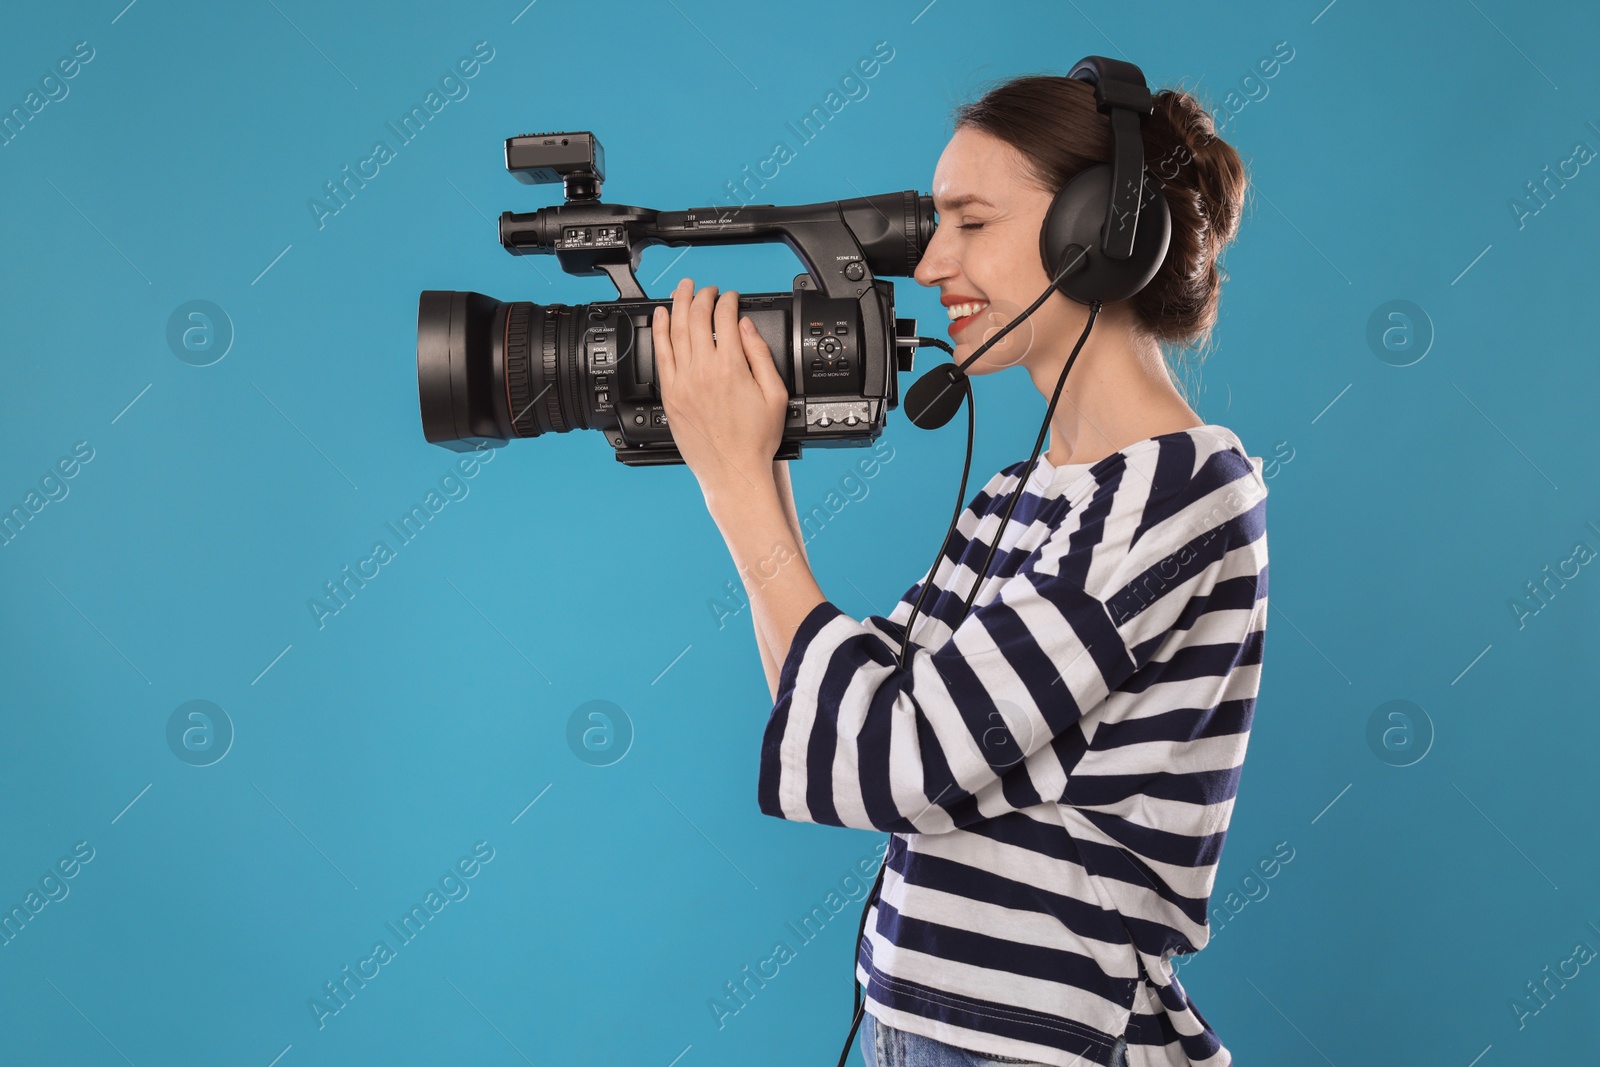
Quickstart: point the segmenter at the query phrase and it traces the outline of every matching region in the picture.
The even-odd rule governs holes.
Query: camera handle
[[[750,205],[665,211],[584,200],[523,213],[502,212],[499,222],[499,240],[511,255],[554,254],[565,273],[583,277],[608,276],[623,300],[648,300],[635,275],[643,249],[658,244],[672,247],[785,242],[803,262],[822,293],[830,299],[855,300],[872,288],[874,276],[909,276],[920,259],[921,242],[907,236],[932,225],[931,198],[911,189],[898,192],[797,206]]]

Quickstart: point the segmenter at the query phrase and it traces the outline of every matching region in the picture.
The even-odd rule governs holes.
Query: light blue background
[[[1595,703],[1600,579],[1586,566],[1520,627],[1509,603],[1584,543],[1600,549],[1594,346],[1600,177],[1590,163],[1520,228],[1509,202],[1581,142],[1600,149],[1593,5],[1462,3],[815,3],[799,8],[682,0],[632,4],[195,2],[7,4],[0,41],[0,106],[9,111],[81,39],[95,56],[1,153],[0,502],[9,510],[80,440],[95,456],[0,554],[4,622],[0,693],[0,908],[10,910],[81,840],[95,856],[0,954],[0,1062],[34,1064],[833,1064],[844,1037],[859,896],[719,1030],[708,1004],[881,843],[882,835],[771,820],[756,809],[757,749],[770,705],[747,613],[718,629],[709,604],[737,574],[686,468],[625,468],[595,432],[512,443],[321,631],[306,604],[438,483],[457,457],[421,437],[414,360],[417,292],[428,287],[568,304],[614,298],[610,284],[505,254],[488,218],[557,201],[504,173],[502,139],[529,130],[593,129],[607,150],[606,200],[669,209],[728,202],[722,187],[787,139],[798,151],[759,199],[803,203],[929,186],[953,106],[1012,73],[1064,70],[1086,52],[1131,58],[1157,87],[1184,83],[1217,108],[1279,40],[1295,55],[1225,126],[1254,178],[1212,353],[1193,383],[1194,406],[1270,462],[1271,617],[1256,726],[1213,902],[1238,908],[1181,979],[1242,1064],[1538,1063],[1590,1050],[1600,979],[1589,965],[1541,1006],[1526,989],[1600,936]],[[937,551],[961,468],[966,418],[923,434],[894,412],[886,436],[895,456],[808,545],[820,585],[848,613],[886,612]],[[481,840],[495,851],[457,900],[319,1030],[307,1005]],[[320,231],[307,204],[481,40],[495,58]],[[646,252],[640,279],[658,297],[683,275],[745,292],[786,291],[800,264],[784,246]],[[980,380],[973,484],[1028,454],[1045,400],[1019,372]],[[201,368],[177,359],[165,339],[174,308],[202,298],[224,307],[237,334],[225,359]],[[224,759],[197,769],[168,749],[167,720],[190,699],[221,705],[237,733]],[[1397,368],[1367,345],[1368,317],[1391,299],[1419,304],[1436,334],[1425,359]],[[596,768],[568,748],[568,717],[590,699],[620,705],[635,733],[624,759]],[[881,40],[895,56],[809,145],[786,130]],[[1416,703],[1427,756],[1404,768],[1367,740],[1373,713],[1391,699]],[[792,467],[800,510],[819,505],[864,452],[813,450]],[[900,279],[898,311],[943,337],[937,294]],[[1286,840],[1295,858],[1265,881],[1249,874]]]

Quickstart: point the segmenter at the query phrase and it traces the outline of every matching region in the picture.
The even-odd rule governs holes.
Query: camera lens
[[[657,384],[651,316],[664,300],[626,300],[567,305],[498,300],[476,292],[428,290],[418,296],[417,375],[421,420],[426,441],[460,452],[504,445],[512,439],[583,430],[601,430],[621,461],[632,465],[682,463]],[[798,458],[802,443],[830,446],[871,442],[898,399],[887,329],[896,329],[887,283],[876,282],[876,298],[869,301],[822,296],[800,275],[790,293],[740,293],[740,316],[748,319],[762,337],[791,396],[778,459]]]
[[[577,360],[573,358],[570,308],[522,302],[504,302],[470,291],[423,291],[419,297],[417,365],[420,410],[426,440],[460,451],[505,443],[511,438],[564,432],[585,426],[582,414],[567,409],[581,395]]]
[[[502,444],[511,434],[511,421],[503,400],[496,403],[497,381],[502,376],[506,304],[474,292],[424,291],[419,297],[417,363],[420,411],[426,440],[463,452],[485,442]]]

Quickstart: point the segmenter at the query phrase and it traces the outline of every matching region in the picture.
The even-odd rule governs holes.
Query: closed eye
[[[965,230],[981,228],[984,224],[982,223],[970,223],[968,224],[961,224],[958,228]]]

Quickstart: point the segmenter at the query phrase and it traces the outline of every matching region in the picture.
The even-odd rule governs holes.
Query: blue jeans
[[[879,1021],[867,1011],[863,1016],[861,1027],[862,1050],[867,1067],[985,1067],[994,1063],[1018,1065],[1025,1067],[1046,1067],[1034,1061],[990,1055],[958,1048],[928,1037],[900,1030]],[[1126,1067],[1126,1038],[1119,1037],[1113,1049],[1111,1067]]]

